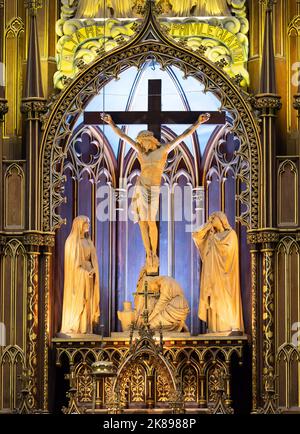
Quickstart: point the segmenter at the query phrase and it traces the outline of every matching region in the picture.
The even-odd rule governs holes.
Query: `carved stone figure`
[[[199,250],[202,262],[202,267],[199,310],[199,318],[208,323],[209,332],[231,332],[244,331],[240,285],[238,241],[236,233],[229,225],[226,215],[221,212],[215,212],[209,218],[208,222],[200,228],[197,232],[193,233],[193,238],[196,245]]]
[[[97,324],[100,316],[100,309],[99,305],[100,299],[98,261],[96,251],[92,241],[89,236],[89,231],[90,223],[88,217],[80,216],[74,219],[71,232],[65,243],[65,261],[63,309],[61,333],[66,334],[89,334],[93,333],[93,324]]]
[[[148,298],[149,323],[152,329],[158,330],[161,326],[163,330],[178,332],[184,331],[188,332],[188,328],[185,322],[190,309],[182,288],[176,280],[170,277],[164,276],[152,277],[146,276],[144,268],[141,273],[139,282],[137,286],[137,295],[135,297],[136,323],[138,326],[142,324],[143,320],[142,316],[145,304],[145,296],[140,294],[146,278],[147,279],[149,295]]]
[[[138,152],[138,158],[141,168],[141,173],[135,188],[132,200],[132,208],[135,222],[139,224],[144,245],[146,252],[146,263],[149,274],[157,272],[159,264],[159,259],[157,255],[158,237],[157,219],[159,204],[159,198],[161,181],[168,155],[171,151],[189,136],[195,132],[199,125],[208,121],[210,117],[209,113],[200,116],[197,122],[186,130],[183,134],[179,136],[170,143],[162,144],[155,138],[153,133],[149,131],[141,131],[135,141],[129,137],[120,129],[114,123],[110,115],[104,115],[103,120],[108,123],[116,134],[131,145]]]
[[[132,305],[131,302],[126,301],[123,303],[124,309],[123,311],[118,311],[117,314],[122,326],[122,331],[124,332],[129,330],[131,325],[135,320],[135,314],[136,316],[135,310],[132,309]]]

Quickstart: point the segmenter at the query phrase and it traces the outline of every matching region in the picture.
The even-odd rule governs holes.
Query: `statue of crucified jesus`
[[[168,155],[171,151],[189,136],[194,133],[199,126],[210,119],[210,114],[206,113],[199,116],[197,122],[186,130],[185,132],[169,143],[162,144],[155,138],[153,133],[149,131],[141,131],[138,135],[135,141],[124,133],[121,129],[116,126],[111,116],[107,114],[102,114],[102,119],[108,124],[119,137],[131,145],[133,149],[137,152],[138,158],[141,168],[141,172],[135,187],[134,193],[132,199],[132,209],[134,216],[135,223],[139,223],[144,246],[146,251],[146,268],[150,274],[156,274],[159,266],[159,259],[157,254],[158,242],[158,235],[157,218],[159,206],[159,198],[162,175],[165,167]]]

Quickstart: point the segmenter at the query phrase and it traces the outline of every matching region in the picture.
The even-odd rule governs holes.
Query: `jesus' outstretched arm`
[[[112,129],[118,136],[129,144],[135,151],[139,152],[140,150],[138,144],[131,138],[123,132],[120,128],[116,126],[111,116],[107,114],[104,114],[102,117],[103,121],[110,125]]]
[[[199,126],[200,125],[206,122],[210,119],[210,115],[211,114],[207,113],[199,116],[197,122],[190,127],[174,140],[164,145],[163,146],[167,148],[169,152],[170,151],[172,150],[188,137],[196,131]]]

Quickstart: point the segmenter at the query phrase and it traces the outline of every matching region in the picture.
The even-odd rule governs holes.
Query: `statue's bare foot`
[[[160,263],[159,257],[155,254],[153,254],[152,257],[152,261],[153,267],[159,267]]]

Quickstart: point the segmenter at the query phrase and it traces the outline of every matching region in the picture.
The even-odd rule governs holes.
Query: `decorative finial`
[[[43,4],[43,0],[25,0],[25,6],[29,11],[30,15],[36,15],[38,9],[42,8]]]

